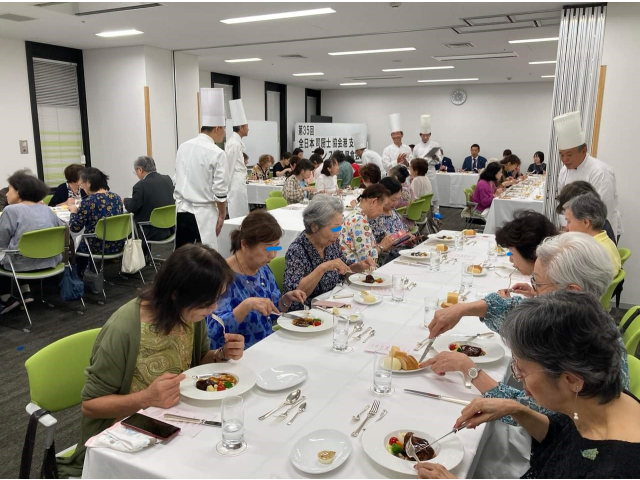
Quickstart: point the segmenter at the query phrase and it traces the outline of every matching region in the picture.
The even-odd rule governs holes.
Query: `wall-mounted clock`
[[[465,91],[461,89],[456,89],[451,93],[451,97],[450,98],[452,103],[457,106],[461,105],[466,101],[467,97],[467,95]]]

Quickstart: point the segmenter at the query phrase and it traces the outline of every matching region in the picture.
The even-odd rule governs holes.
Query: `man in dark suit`
[[[476,173],[480,170],[484,169],[487,163],[487,159],[479,155],[480,150],[480,146],[477,144],[473,144],[471,147],[471,156],[466,157],[463,163],[461,171],[467,171]]]
[[[441,163],[436,166],[436,169],[442,172],[455,173],[455,168],[453,165],[452,161],[449,157],[443,156]],[[444,155],[444,153],[442,149],[441,150],[441,154]]]
[[[137,158],[134,163],[135,174],[140,179],[133,187],[132,198],[124,198],[124,204],[127,212],[133,213],[135,222],[142,222],[149,221],[152,211],[156,208],[175,204],[173,196],[174,188],[171,177],[157,173],[155,162],[151,157],[143,156]],[[173,233],[173,229],[157,228],[150,226],[144,226],[144,233],[147,240],[162,240],[168,238]]]

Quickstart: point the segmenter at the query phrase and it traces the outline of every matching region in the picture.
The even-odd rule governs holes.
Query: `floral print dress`
[[[407,233],[408,231],[407,227],[400,215],[394,210],[392,210],[389,215],[382,214],[369,222],[373,232],[374,237],[377,243],[379,243],[383,240],[385,236],[390,235],[396,238],[399,238]],[[408,242],[405,242],[400,245],[404,245]]]
[[[376,240],[366,217],[359,206],[356,206],[347,216],[344,221],[340,236],[340,247],[344,255],[347,259],[348,263],[354,263],[364,261],[369,257],[376,259],[378,258],[378,253],[376,247]]]
[[[93,194],[83,199],[77,213],[71,214],[69,224],[71,232],[78,233],[84,229],[84,233],[94,233],[98,221],[102,218],[123,214],[123,201],[117,194],[110,192]],[[125,240],[111,242],[105,242],[105,254],[114,254],[123,250]],[[97,254],[101,254],[102,250],[102,241],[96,238],[88,238],[92,253]],[[83,253],[89,253],[85,241],[79,244],[77,251]]]

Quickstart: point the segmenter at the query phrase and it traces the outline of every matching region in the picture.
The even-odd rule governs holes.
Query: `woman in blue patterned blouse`
[[[597,241],[588,235],[580,233],[564,233],[545,240],[536,250],[537,257],[531,279],[533,284],[516,284],[512,290],[528,297],[538,296],[559,290],[584,291],[599,299],[604,293],[613,279],[613,267],[606,251]],[[436,312],[434,319],[429,326],[430,334],[432,338],[453,328],[463,316],[478,316],[492,331],[499,332],[508,313],[522,301],[522,297],[508,297],[509,292],[504,290],[498,293],[489,294],[484,300],[456,305]],[[471,383],[486,397],[515,399],[535,410],[542,410],[523,390],[515,389],[493,379],[482,370]],[[453,352],[443,352],[424,363],[441,376],[447,372],[458,371],[467,376],[469,369],[475,366],[472,360],[464,354]],[[621,362],[622,368],[620,373],[624,388],[629,388],[629,378],[626,352]],[[605,316],[602,321],[609,321],[611,317]],[[513,423],[509,417],[505,421]]]
[[[398,206],[401,196],[401,186],[398,180],[393,177],[385,177],[379,183],[388,191],[388,196],[384,204],[382,214],[369,222],[371,226],[376,241],[382,248],[382,250],[388,251],[398,238],[408,234],[408,227],[400,216],[395,210]],[[409,238],[393,250],[398,250],[411,247],[415,244],[415,236],[410,234]],[[396,252],[391,258],[398,256]]]
[[[109,177],[97,168],[87,167],[80,172],[80,181],[79,186],[88,194],[79,207],[70,204],[68,208],[71,213],[69,225],[71,232],[79,233],[84,229],[84,233],[94,233],[98,221],[102,218],[123,214],[123,200],[116,194],[109,191],[108,181]],[[105,242],[104,250],[106,254],[113,254],[122,251],[124,246],[124,240],[113,242]],[[102,241],[96,238],[87,238],[88,242],[94,255],[101,255],[102,249]],[[82,276],[89,261],[88,257],[77,256],[78,273]],[[88,253],[87,244],[83,241],[76,250],[81,253]]]
[[[216,309],[213,313],[224,321],[226,332],[244,335],[246,349],[273,333],[271,315],[289,311],[292,302],[305,302],[306,294],[299,290],[292,290],[282,296],[275,278],[268,265],[281,249],[279,245],[283,232],[279,224],[271,214],[262,210],[255,210],[244,219],[240,227],[231,233],[231,246],[232,256],[226,259],[229,266],[235,273],[234,280],[220,299]],[[221,325],[210,315],[206,318],[212,348],[218,348],[224,344]]]

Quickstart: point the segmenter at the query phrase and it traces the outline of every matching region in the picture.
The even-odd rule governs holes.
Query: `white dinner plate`
[[[389,419],[370,426],[365,431],[362,438],[363,447],[368,456],[375,462],[384,467],[398,473],[417,476],[417,471],[413,468],[416,462],[402,459],[395,456],[388,451],[386,447],[390,438],[401,433],[412,432],[419,437],[431,442],[445,434],[445,431],[434,431],[432,435],[420,429],[411,428],[406,425],[398,425],[402,428],[395,428]],[[462,460],[464,456],[464,447],[462,441],[455,435],[451,435],[435,444],[434,449],[437,455],[428,462],[437,463],[442,465],[449,470],[455,468]]]
[[[486,267],[482,267],[482,272],[480,273],[473,273],[474,278],[475,277],[479,276],[483,276],[487,275],[488,271],[488,268]],[[470,271],[469,273],[471,273]]]
[[[190,369],[184,372],[186,378],[180,382],[180,394],[188,398],[199,400],[219,400],[231,396],[239,395],[251,389],[256,384],[256,375],[252,370],[238,362],[231,361],[224,363],[205,364]],[[227,373],[234,375],[238,381],[234,387],[220,392],[209,392],[197,389],[195,385],[194,375],[214,374]]]
[[[340,315],[345,316],[348,318],[350,323],[354,323],[364,319],[364,315],[360,312],[353,312],[349,309],[340,308],[339,311],[340,311]],[[360,295],[357,292],[356,295]]]
[[[303,382],[308,377],[308,372],[306,368],[298,365],[281,365],[283,366],[272,367],[262,372],[257,376],[256,383],[257,386],[267,391],[279,391],[289,389]]]
[[[401,250],[398,252],[401,257],[404,257],[411,260],[420,261],[429,261],[429,257],[428,256],[429,252],[419,249],[407,249],[405,250]],[[418,252],[419,252],[427,254],[428,255],[423,257],[421,256],[415,256],[411,254]]]
[[[391,276],[375,273],[371,275],[376,279],[380,279],[384,280],[380,283],[376,283],[370,284],[363,281],[366,277],[366,274],[354,274],[349,277],[349,280],[352,284],[362,286],[369,288],[376,287],[389,287],[392,285]]]
[[[363,296],[358,293],[356,293],[353,298],[355,302],[361,304],[370,306],[380,304],[383,300],[383,296],[381,295],[377,295],[373,293],[371,293],[376,299],[375,303],[371,303],[365,302]]]
[[[433,344],[434,349],[439,352],[448,352],[450,343],[461,343],[482,348],[486,353],[486,355],[478,357],[470,357],[476,364],[485,363],[490,363],[501,359],[505,354],[504,348],[492,338],[486,339],[476,339],[470,342],[465,341],[465,339],[457,336],[447,335],[442,335],[437,338]]]
[[[351,442],[348,436],[337,430],[322,429],[311,433],[300,439],[295,445],[291,453],[290,458],[293,465],[298,469],[306,473],[313,474],[324,474],[337,468],[347,460],[352,451]],[[321,463],[318,458],[318,453],[325,450],[337,452],[332,463],[326,464]]]
[[[393,375],[399,374],[402,375],[411,374],[423,371],[429,368],[431,368],[426,366],[424,367],[419,367],[418,369],[414,370],[393,370],[392,376]],[[417,361],[420,358],[416,358]]]
[[[333,315],[320,310],[313,308],[309,310],[309,317],[314,318],[318,318],[322,321],[322,325],[315,327],[300,327],[292,325],[293,320],[282,316],[278,318],[277,322],[283,329],[295,332],[306,333],[316,333],[332,329],[333,327]],[[305,311],[297,311],[295,312],[288,312],[288,315],[292,315],[298,317],[305,317]]]
[[[428,239],[431,241],[439,243],[454,243],[455,239],[453,235],[448,235],[440,233],[435,233],[437,234],[432,234],[428,235]]]

